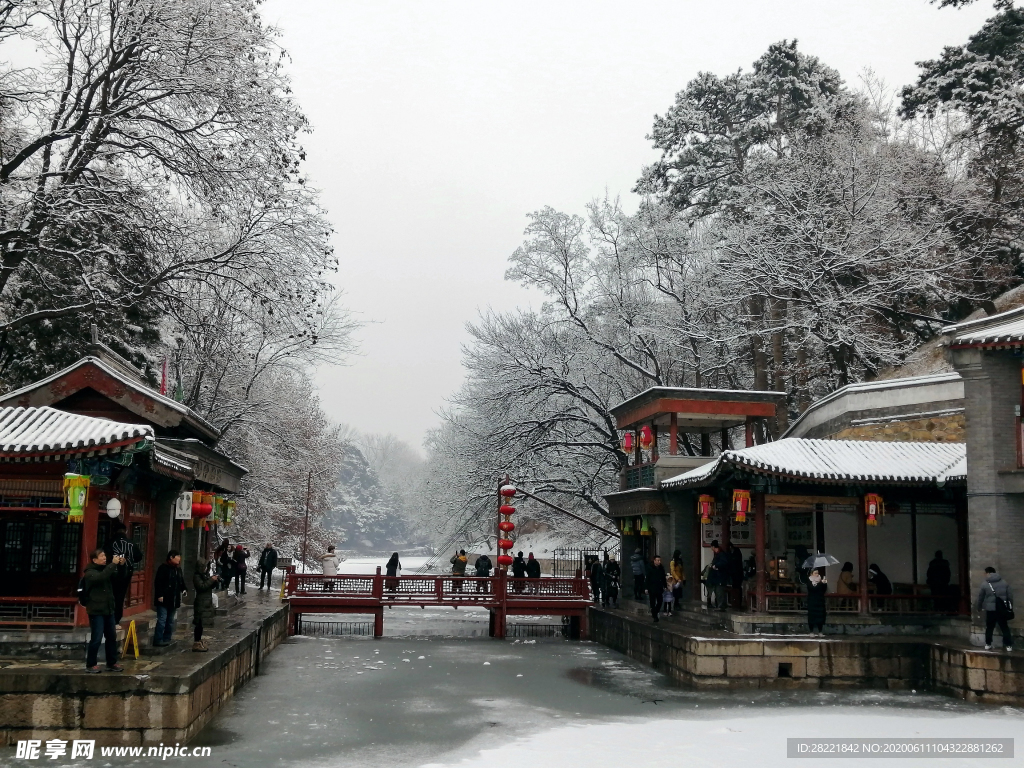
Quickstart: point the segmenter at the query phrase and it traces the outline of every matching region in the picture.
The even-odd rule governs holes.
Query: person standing
[[[979,589],[976,603],[979,611],[985,611],[986,616],[985,645],[986,650],[992,650],[994,629],[997,623],[1000,629],[1005,650],[1012,651],[1012,636],[1007,622],[1012,618],[1013,610],[1013,596],[1012,589],[1008,583],[1002,579],[993,566],[985,567],[985,581]]]
[[[401,567],[399,553],[394,552],[385,566],[386,572],[386,576],[389,577],[386,581],[386,588],[391,592],[396,592],[398,587],[398,578]]]
[[[219,588],[226,590],[230,584],[233,571],[233,551],[227,538],[225,538],[222,544],[214,554],[214,561],[218,576]]]
[[[604,567],[605,571],[606,584],[609,600],[613,607],[618,608],[618,599],[621,574],[621,569],[615,558],[611,558],[606,563]]]
[[[159,566],[156,572],[154,589],[155,609],[157,617],[153,642],[154,647],[168,646],[172,641],[175,624],[175,616],[183,598],[187,593],[184,577],[180,567],[181,555],[177,550],[170,550],[164,563]]]
[[[463,584],[462,581],[465,576],[468,560],[464,549],[460,549],[450,560],[453,578],[452,587],[453,591],[461,592]]]
[[[194,637],[193,652],[205,652],[210,650],[202,639],[204,628],[213,625],[215,617],[215,611],[212,593],[218,585],[219,578],[217,574],[207,575],[210,565],[208,561],[203,558],[197,558],[195,565],[193,577],[194,596],[193,611]]]
[[[339,559],[335,552],[335,545],[329,545],[326,553],[320,557],[322,572],[325,577],[332,577],[337,576]],[[324,586],[324,591],[333,591],[334,584],[333,580],[325,579]]]
[[[810,573],[808,580],[808,592],[807,599],[808,621],[809,630],[812,636],[823,636],[823,628],[827,618],[827,605],[826,596],[828,588],[827,579],[823,578],[819,569],[813,569]]]
[[[868,571],[868,582],[875,587],[874,593],[877,595],[889,595],[893,594],[893,588],[890,580],[881,570],[876,564],[870,564]]]
[[[852,562],[847,561],[843,565],[840,573],[836,590],[838,594],[849,595],[857,594],[857,586],[853,579],[853,573],[854,567]]]
[[[634,600],[640,600],[644,597],[645,590],[646,564],[642,555],[640,548],[636,548],[633,554],[630,558],[630,564],[633,578]]]
[[[514,581],[513,586],[513,591],[520,594],[523,590],[525,585],[523,581],[526,575],[526,562],[523,556],[523,552],[519,551],[517,555],[514,559],[511,566]]]
[[[593,557],[590,564],[589,575],[593,599],[595,606],[600,604],[607,608],[608,602],[608,598],[605,583],[605,576],[604,569],[600,561],[597,557]]]
[[[670,574],[672,578],[672,587],[674,607],[677,611],[680,607],[686,581],[685,568],[681,555],[681,551],[678,548],[674,553],[669,565]]]
[[[277,565],[278,554],[269,541],[260,556],[258,563],[258,569],[260,572],[260,583],[259,590],[263,589],[264,578],[266,578],[267,588],[271,589],[272,574]]]
[[[232,558],[236,594],[245,594],[246,590],[247,562],[246,562],[250,555],[249,550],[239,543],[235,548]]]
[[[119,567],[125,563],[122,555],[115,556],[108,564],[106,552],[102,549],[96,549],[91,556],[91,562],[83,574],[83,584],[85,606],[90,622],[91,635],[87,650],[86,670],[91,673],[101,672],[97,664],[100,643],[105,643],[106,666],[109,671],[124,671],[117,662],[118,656],[115,616],[115,595],[112,583]]]
[[[712,542],[713,557],[708,576],[708,584],[714,596],[717,610],[722,611],[727,610],[726,595],[726,585],[730,582],[731,572],[731,559],[728,554],[721,549],[717,540]]]
[[[126,527],[121,521],[114,522],[112,541],[104,548],[108,562],[112,563],[116,558],[120,564],[111,580],[115,604],[113,615],[115,626],[121,622],[125,605],[133,575],[136,567],[141,561],[141,556],[135,544],[126,537]]]
[[[663,603],[664,592],[667,588],[667,575],[660,557],[656,555],[647,571],[646,578],[646,587],[648,592],[650,608],[654,623],[658,622]]]
[[[539,580],[541,576],[541,568],[539,562],[534,556],[533,552],[529,552],[525,567],[525,575],[530,581],[530,591],[535,594],[539,592]]]
[[[939,610],[945,610],[949,608],[947,599],[951,577],[951,570],[949,561],[944,559],[941,550],[935,552],[935,557],[929,564],[926,575],[926,583],[931,593],[935,598],[935,607]]]
[[[474,565],[475,574],[477,578],[485,578],[489,577],[492,569],[492,564],[487,554],[485,553],[480,555]],[[483,581],[478,582],[478,592],[485,594],[489,594],[489,582]]]

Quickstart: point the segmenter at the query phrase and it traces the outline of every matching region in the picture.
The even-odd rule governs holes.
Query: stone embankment
[[[678,682],[698,688],[761,688],[786,689],[870,688],[930,690],[985,703],[1024,705],[1024,654],[984,651],[957,638],[934,635],[909,636],[905,635],[842,636],[814,639],[807,637],[757,637],[733,635],[680,620],[652,623],[650,618],[639,618],[625,611],[590,609],[590,638],[660,671]]]
[[[0,744],[12,745],[23,739],[95,739],[98,746],[184,743],[200,731],[239,687],[258,674],[261,662],[287,635],[287,607],[274,596],[257,594],[227,616],[218,616],[214,626],[203,635],[211,650],[207,653],[191,653],[191,626],[180,623],[176,634],[183,639],[172,653],[122,660],[125,673],[86,674],[83,660],[33,660],[22,656],[0,660]]]

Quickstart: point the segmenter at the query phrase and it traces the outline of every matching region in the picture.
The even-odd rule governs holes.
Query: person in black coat
[[[170,550],[164,563],[159,566],[155,574],[154,593],[155,609],[157,617],[153,642],[154,647],[166,646],[172,642],[175,625],[175,614],[187,592],[184,576],[180,567],[181,555],[177,550]]]
[[[260,556],[258,563],[258,569],[260,573],[260,584],[259,589],[262,590],[265,577],[268,590],[271,588],[272,574],[277,565],[278,559],[278,554],[269,541]]]
[[[617,608],[621,576],[621,567],[615,559],[611,557],[604,565],[606,589],[608,594],[608,599],[612,606]]]
[[[245,594],[246,590],[247,560],[250,555],[249,550],[239,543],[232,554],[232,566],[235,582],[235,590],[236,594]]]
[[[519,551],[511,566],[513,578],[519,580],[526,578],[526,562],[523,556],[523,552]],[[515,581],[513,587],[514,591],[518,593],[523,591],[524,585],[523,581]]]
[[[592,593],[593,600],[595,605],[601,604],[607,607],[608,599],[605,583],[605,577],[604,568],[597,557],[592,557],[589,569],[589,577]]]
[[[712,544],[713,557],[707,580],[708,585],[714,595],[717,609],[722,612],[727,609],[726,593],[725,586],[731,582],[731,559],[727,553],[721,549],[716,539]]]
[[[872,584],[876,587],[874,593],[878,595],[889,595],[893,594],[893,588],[889,579],[876,564],[871,564],[868,571],[868,578],[869,584]]]
[[[826,595],[828,590],[827,581],[817,568],[810,572],[808,580],[808,594],[807,599],[808,621],[809,630],[812,635],[823,636],[823,627],[826,622],[827,614]]]
[[[662,609],[664,593],[667,588],[667,575],[660,557],[656,555],[648,567],[645,579],[648,591],[651,613],[655,623],[659,622],[659,615]]]
[[[935,552],[935,557],[929,564],[926,576],[926,582],[932,595],[935,596],[935,607],[939,610],[945,610],[950,607],[946,598],[949,593],[949,587],[951,580],[951,570],[949,561],[943,558],[941,550]]]
[[[487,554],[481,554],[478,558],[474,565],[476,578],[486,578],[490,576],[493,565]],[[489,582],[477,582],[477,591],[485,594],[489,593]]]
[[[399,553],[394,552],[389,559],[385,566],[386,576],[391,578],[386,579],[385,583],[388,591],[393,592],[397,591],[398,585],[398,577],[401,566]]]
[[[121,622],[126,601],[131,582],[136,568],[142,561],[142,556],[137,546],[126,537],[126,526],[121,521],[115,521],[113,528],[113,538],[104,548],[108,563],[113,563],[116,558],[120,563],[116,569],[111,581],[111,585],[114,593],[115,604],[113,616],[115,625]]]

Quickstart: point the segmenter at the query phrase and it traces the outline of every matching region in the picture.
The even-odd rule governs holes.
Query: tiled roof
[[[41,407],[12,407],[0,408],[0,454],[11,456],[37,454],[79,453],[125,446],[155,438],[153,427],[146,425],[121,423],[104,419],[71,413],[45,406]]]
[[[961,323],[944,329],[943,334],[951,337],[950,346],[972,346],[976,345],[995,346],[1001,345],[1018,346],[1024,342],[1024,309],[1018,308],[984,318]]]
[[[966,445],[961,443],[897,442],[786,438],[778,441],[743,449],[726,451],[713,462],[662,482],[661,488],[679,488],[706,485],[723,471],[733,467],[762,474],[773,475],[824,483],[877,482],[927,484],[962,480],[966,478]]]
[[[186,405],[156,391],[99,358],[87,355],[68,367],[41,380],[4,395],[0,399],[4,402],[15,402],[18,398],[45,388],[85,365],[94,365],[110,377],[118,381],[127,389],[141,394],[155,402],[179,414],[183,420],[211,438],[216,439],[221,435],[217,428]]]

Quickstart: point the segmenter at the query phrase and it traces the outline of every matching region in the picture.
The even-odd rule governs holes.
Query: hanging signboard
[[[180,494],[176,501],[175,508],[175,520],[188,521],[192,519],[192,506],[193,502],[192,493],[187,491]]]

